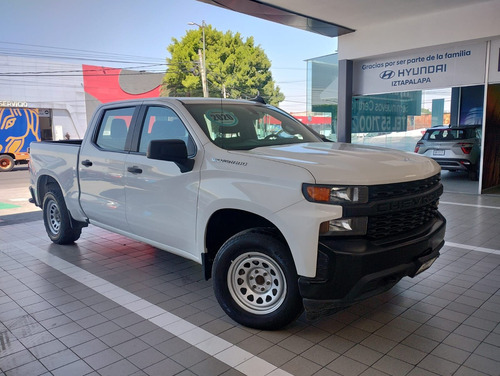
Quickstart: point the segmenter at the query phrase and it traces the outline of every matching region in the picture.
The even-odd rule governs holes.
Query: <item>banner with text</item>
[[[391,93],[376,95],[354,97],[352,101],[352,133],[375,133],[398,132],[407,131],[407,116],[412,115],[417,116],[421,114],[421,100],[422,94],[420,90],[415,92],[395,93]]]
[[[362,60],[354,62],[353,81],[353,94],[357,95],[420,90],[450,87],[484,84],[485,77],[486,42],[480,43],[431,49],[412,54],[394,56],[368,60]]]

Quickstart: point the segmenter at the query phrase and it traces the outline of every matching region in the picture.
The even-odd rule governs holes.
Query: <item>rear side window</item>
[[[111,151],[124,151],[132,119],[136,107],[127,107],[123,108],[106,110],[100,123],[96,140],[96,143],[100,148]]]

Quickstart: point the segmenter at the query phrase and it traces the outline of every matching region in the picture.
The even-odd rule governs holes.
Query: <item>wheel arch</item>
[[[277,226],[267,219],[257,214],[239,209],[227,209],[220,209],[213,213],[207,223],[205,233],[205,248],[206,252],[202,254],[204,275],[207,280],[211,278],[213,261],[218,251],[225,242],[234,235],[242,231],[254,228],[267,228],[283,241],[289,250],[289,248],[285,238]]]
[[[38,181],[36,186],[37,188],[37,193],[38,201],[40,208],[43,204],[43,199],[45,195],[49,190],[52,187],[57,189],[62,192],[61,186],[60,185],[57,180],[53,177],[48,175],[42,175],[38,177]]]

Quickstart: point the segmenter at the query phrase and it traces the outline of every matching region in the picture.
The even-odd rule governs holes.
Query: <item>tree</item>
[[[227,98],[251,98],[259,95],[265,99],[267,103],[277,105],[285,98],[274,81],[270,69],[271,63],[260,46],[255,46],[253,37],[248,38],[244,41],[239,33],[234,34],[230,31],[224,33],[206,25],[205,30],[205,39],[206,71],[209,93],[211,97],[221,97],[225,91]],[[180,41],[174,38],[167,49],[171,56],[167,61],[168,68],[163,80],[162,89],[162,96],[203,96],[199,53],[203,48],[202,29],[188,31]]]

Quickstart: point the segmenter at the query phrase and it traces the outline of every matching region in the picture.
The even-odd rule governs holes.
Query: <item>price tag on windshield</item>
[[[228,127],[237,125],[238,124],[238,120],[236,116],[231,112],[227,111],[214,110],[210,110],[205,113],[207,117],[211,122],[220,126],[228,126]]]

